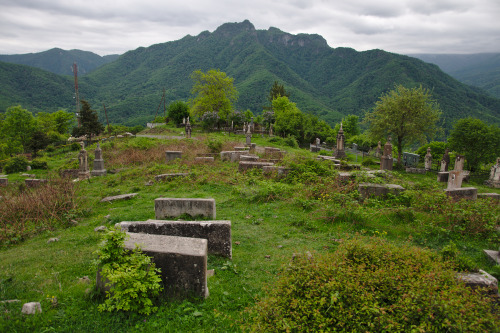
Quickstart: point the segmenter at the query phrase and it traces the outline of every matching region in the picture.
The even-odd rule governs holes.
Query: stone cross
[[[107,171],[104,167],[104,161],[102,157],[102,150],[101,150],[99,142],[98,141],[97,146],[97,147],[95,151],[95,158],[93,164],[93,169],[91,173],[92,176],[102,176],[106,175]]]
[[[449,172],[447,190],[453,190],[451,189],[461,188],[464,175],[463,169],[464,161],[464,156],[458,155],[457,155],[455,163],[455,167],[454,170]]]
[[[336,145],[335,158],[343,158],[346,156],[345,151],[345,139],[344,132],[342,126],[342,122],[339,131],[337,135]]]
[[[425,156],[425,170],[430,171],[432,168],[432,160],[431,149],[429,146],[427,149],[427,154]]]

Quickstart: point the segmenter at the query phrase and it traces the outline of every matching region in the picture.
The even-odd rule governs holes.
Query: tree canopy
[[[432,138],[437,130],[436,124],[441,113],[437,102],[432,98],[429,90],[422,87],[409,88],[399,85],[394,90],[382,95],[376,103],[374,110],[365,116],[365,120],[369,125],[369,133],[371,137],[377,140],[381,140],[385,137],[391,135],[396,142],[398,153],[398,163],[401,163],[401,158],[403,147],[418,142],[425,143],[428,137]]]
[[[97,112],[91,109],[90,105],[86,100],[81,100],[82,107],[80,113],[80,127],[74,127],[72,133],[73,136],[81,136],[83,135],[87,137],[87,140],[90,140],[92,135],[98,135],[104,131],[104,126],[99,122]]]
[[[174,121],[175,124],[177,125],[182,123],[183,119],[189,117],[189,108],[188,104],[182,101],[178,100],[171,103],[168,107],[168,118],[169,118]]]
[[[465,156],[466,165],[469,170],[475,171],[484,163],[494,162],[496,157],[500,156],[500,127],[493,125],[489,125],[478,119],[469,117],[458,120],[455,124],[448,139],[449,146],[454,151]]]
[[[199,117],[208,112],[216,112],[221,120],[226,121],[229,114],[231,113],[233,104],[237,101],[238,93],[233,84],[234,79],[219,70],[212,69],[205,73],[200,70],[195,71],[191,74],[191,78],[194,82],[191,92],[195,96],[191,103],[192,113]]]

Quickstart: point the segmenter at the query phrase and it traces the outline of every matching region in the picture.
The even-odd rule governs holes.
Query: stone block
[[[496,250],[483,250],[488,257],[489,258],[493,261],[492,262],[498,265],[500,265],[500,251]]]
[[[171,161],[175,159],[180,159],[182,156],[182,152],[180,151],[165,151],[166,158],[166,162],[167,162]]]
[[[264,150],[264,155],[269,158],[277,158],[278,155],[281,156],[281,152],[280,148],[270,147],[265,147]]]
[[[263,166],[262,168],[263,170],[263,174],[273,176],[282,177],[286,177],[291,169],[280,166]]]
[[[93,170],[91,171],[91,175],[95,177],[98,176],[105,176],[107,174],[107,170],[106,169],[103,169],[99,170]]]
[[[240,155],[239,158],[240,161],[257,161],[259,160],[259,156],[255,155]]]
[[[23,304],[22,309],[22,314],[29,314],[29,315],[38,313],[42,313],[42,311],[41,304],[38,302],[29,302],[31,303],[27,303]]]
[[[157,198],[155,201],[155,213],[156,219],[163,219],[179,217],[184,214],[187,214],[193,217],[200,216],[213,219],[216,219],[216,210],[215,199],[183,198]]]
[[[405,190],[402,186],[394,184],[389,184],[381,185],[383,184],[363,183],[359,183],[358,189],[362,199],[363,200],[369,197],[382,197],[386,196],[390,194],[397,196]]]
[[[124,231],[128,232],[139,233],[196,238],[207,239],[208,243],[208,254],[212,254],[219,255],[230,258],[232,257],[231,228],[231,221],[176,221],[154,220],[149,220],[142,222],[131,222],[127,221],[116,224]]]
[[[222,161],[238,161],[240,155],[248,155],[248,151],[223,151],[220,153],[220,157]]]
[[[7,186],[8,184],[8,179],[6,178],[0,178],[0,186]]]
[[[248,169],[257,168],[263,169],[264,166],[273,166],[274,164],[275,163],[267,162],[260,162],[244,161],[240,161],[239,164],[239,170],[240,172],[250,170]]]
[[[447,184],[449,177],[449,172],[438,172],[437,177],[437,181],[440,182],[446,182]]]
[[[408,167],[405,169],[406,173],[417,174],[424,174],[426,173],[426,169],[419,168],[413,167]]]
[[[382,156],[381,159],[380,170],[393,170],[393,158],[390,156]]]
[[[195,157],[195,160],[199,162],[203,162],[208,163],[214,162],[214,157],[210,157],[204,156],[206,157]]]
[[[204,298],[208,297],[207,276],[207,253],[208,243],[206,239],[159,235],[155,235],[135,233],[126,233],[130,236],[125,242],[125,248],[132,251],[137,243],[140,247],[142,252],[151,257],[156,266],[161,269],[161,277],[165,287],[164,291],[167,296],[183,297],[186,296],[193,296]]]
[[[490,198],[495,201],[500,203],[500,194],[496,193],[478,193],[477,196],[478,199],[483,198]]]
[[[124,194],[115,196],[111,196],[103,198],[100,202],[110,202],[118,200],[127,200],[132,198],[136,196],[138,194],[136,193],[131,193],[129,194]]]
[[[244,151],[248,152],[250,149],[250,147],[247,147],[244,146],[240,147],[234,147],[234,151]]]
[[[310,146],[310,152],[314,152],[315,153],[321,151],[321,147],[314,146]]]
[[[42,184],[46,184],[48,181],[45,179],[25,179],[25,183],[27,187],[32,188],[38,187],[42,185]]]
[[[355,178],[355,175],[354,175],[349,172],[340,172],[339,175],[339,180],[344,182]]]
[[[472,187],[465,187],[467,188],[462,188],[446,189],[445,191],[446,195],[452,198],[456,201],[463,199],[472,200],[476,200],[477,198],[477,189]]]
[[[486,272],[482,270],[478,270],[480,271],[476,273],[458,273],[458,279],[464,282],[466,286],[473,288],[473,289],[478,288],[485,288],[485,293],[491,295],[498,296],[498,283],[497,279]]]
[[[75,179],[78,178],[79,172],[79,170],[77,169],[64,169],[60,171],[60,176],[63,178],[71,178]]]
[[[170,180],[179,177],[185,177],[189,175],[189,173],[171,173],[167,174],[163,174],[157,175],[155,177],[155,181],[159,182],[160,181]]]

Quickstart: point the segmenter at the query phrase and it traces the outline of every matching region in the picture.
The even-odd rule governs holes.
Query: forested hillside
[[[315,114],[332,124],[348,114],[363,115],[365,110],[370,109],[381,94],[394,88],[397,83],[410,87],[421,85],[432,90],[443,111],[442,125],[449,129],[456,120],[468,116],[474,116],[490,123],[500,123],[500,100],[487,95],[481,90],[462,84],[443,72],[436,66],[411,57],[394,54],[379,50],[360,52],[347,48],[331,48],[321,36],[304,34],[292,35],[275,28],[257,31],[249,21],[238,23],[226,23],[213,32],[205,31],[196,36],[187,36],[179,40],[140,48],[127,52],[114,61],[80,78],[80,98],[89,100],[94,108],[102,112],[102,103],[106,104],[110,121],[129,125],[142,124],[153,118],[165,87],[167,103],[180,99],[187,100],[191,97],[190,91],[193,83],[189,75],[196,70],[220,69],[232,77],[240,96],[235,108],[243,111],[247,109],[259,114],[268,103],[267,96],[274,81],[279,81],[290,94],[290,98],[302,111]],[[26,97],[26,103],[31,103],[28,91],[18,95]],[[3,85],[11,81],[6,76],[2,76]],[[1,104],[2,109],[9,105]]]
[[[59,48],[54,48],[43,52],[26,54],[4,55],[0,55],[0,61],[31,66],[43,69],[56,74],[67,75],[73,75],[72,68],[73,63],[76,62],[78,65],[79,74],[86,74],[103,65],[117,59],[119,55],[100,56],[92,52],[79,50],[71,50],[67,51]]]

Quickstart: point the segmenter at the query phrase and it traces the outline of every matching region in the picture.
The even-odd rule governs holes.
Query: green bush
[[[215,139],[210,138],[207,142],[207,146],[209,149],[211,153],[219,153],[222,151],[223,143],[221,140]]]
[[[29,163],[26,157],[21,155],[17,155],[17,156],[11,158],[5,163],[4,170],[7,174],[26,171],[29,164]]]
[[[79,151],[81,148],[81,146],[79,142],[73,142],[70,147],[71,150],[74,151]]]
[[[161,283],[161,279],[159,275],[160,269],[155,267],[155,264],[151,262],[151,258],[141,252],[138,246],[131,252],[123,248],[126,233],[115,227],[110,229],[104,234],[103,241],[99,249],[95,252],[99,257],[97,261],[97,266],[101,269],[100,273],[102,278],[110,288],[106,293],[107,298],[104,303],[99,305],[99,311],[132,311],[148,315],[152,312],[156,312],[158,308],[153,304],[152,297],[157,296],[162,289]]]
[[[40,169],[47,170],[48,168],[48,166],[47,161],[39,160],[40,159],[36,159],[31,162],[31,168],[34,169]]]
[[[358,238],[341,244],[334,254],[299,256],[284,268],[275,286],[268,287],[265,292],[267,296],[248,311],[250,319],[243,327],[247,329],[265,332],[331,332],[335,331],[350,332],[432,332],[445,330],[449,332],[476,331],[493,332],[500,326],[500,317],[497,311],[492,312],[493,300],[466,287],[456,279],[456,273],[434,253],[420,248],[393,245],[382,239],[374,237],[369,240]]]
[[[283,140],[283,141],[285,145],[286,145],[293,148],[299,148],[299,145],[295,136],[289,135]]]

